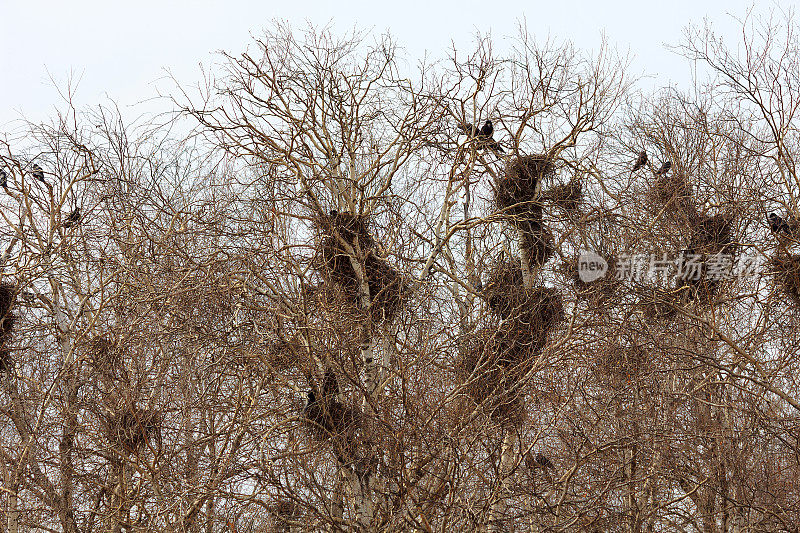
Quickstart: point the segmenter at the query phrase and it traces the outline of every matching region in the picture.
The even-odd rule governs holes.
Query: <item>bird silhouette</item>
[[[42,168],[38,165],[34,163],[34,164],[31,165],[32,172],[31,173],[33,177],[43,183],[45,182],[44,173]]]
[[[7,174],[4,169],[0,169],[0,184],[3,188],[7,188]]]
[[[505,153],[505,151],[502,147],[493,137],[494,128],[491,120],[487,120],[481,128],[474,125],[462,126],[462,128],[468,136],[477,138],[479,141],[479,146],[488,148],[499,153]]]
[[[81,215],[80,208],[76,207],[70,214],[64,222],[63,224],[64,228],[68,228],[76,224],[80,221]]]
[[[666,173],[670,170],[672,165],[670,161],[665,161],[656,173],[657,176],[661,176],[666,175]]]
[[[545,468],[553,468],[553,465],[549,458],[544,455],[540,453],[537,453],[534,460],[537,464]]]
[[[788,236],[792,235],[791,227],[785,219],[773,212],[768,214],[767,218],[770,229],[773,234],[778,235],[782,233]]]
[[[547,469],[550,468],[554,468],[554,466],[550,459],[541,453],[536,453],[534,457],[530,452],[525,455],[525,461],[527,466],[532,469],[539,468]]]
[[[641,168],[647,163],[648,159],[647,153],[645,151],[641,151],[631,171],[632,173],[635,172]]]

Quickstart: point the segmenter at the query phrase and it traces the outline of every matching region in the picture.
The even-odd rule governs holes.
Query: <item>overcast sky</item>
[[[166,68],[184,84],[196,83],[200,78],[200,64],[211,65],[216,51],[241,52],[274,18],[286,20],[299,29],[308,22],[332,25],[341,32],[355,26],[379,32],[389,30],[404,47],[413,62],[426,52],[439,57],[452,42],[467,51],[476,32],[490,32],[500,43],[515,32],[517,24],[524,19],[531,33],[540,38],[569,39],[582,49],[595,49],[603,36],[623,52],[630,50],[634,57],[632,67],[635,73],[649,75],[651,85],[687,85],[691,77],[688,63],[667,50],[665,44],[678,44],[688,23],[701,25],[706,17],[720,33],[734,35],[737,24],[732,16],[743,17],[753,0],[645,2],[627,1],[582,2],[558,1],[411,1],[391,2],[380,0],[337,3],[301,0],[276,2],[139,0],[134,2],[92,1],[0,1],[0,134],[15,131],[22,116],[34,121],[44,120],[57,107],[63,107],[57,88],[64,88],[70,78],[76,83],[78,104],[108,103],[110,97],[124,109],[126,117],[166,102],[136,103],[154,97],[158,86],[170,86],[164,80]],[[755,11],[765,13],[776,6],[763,3]]]

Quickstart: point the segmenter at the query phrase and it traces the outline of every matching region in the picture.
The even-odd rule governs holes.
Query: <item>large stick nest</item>
[[[93,368],[102,374],[113,379],[124,377],[125,373],[123,350],[118,344],[103,336],[99,336],[90,340],[88,345],[89,361]]]
[[[575,211],[579,206],[583,196],[582,191],[582,182],[577,178],[573,178],[567,183],[554,186],[542,195],[544,199],[548,200],[554,205],[568,212]]]
[[[491,417],[498,420],[516,422],[521,420],[523,409],[519,379],[510,379],[509,368],[512,359],[520,355],[511,352],[501,339],[504,335],[495,329],[486,327],[464,337],[461,342],[461,355],[455,369],[463,383],[463,390],[476,404],[481,405]],[[516,368],[510,368],[516,378],[522,377],[523,373]]]
[[[800,255],[795,254],[791,255],[784,253],[779,253],[770,262],[771,269],[777,285],[781,288],[786,295],[790,297],[797,307],[800,307]]]
[[[373,318],[380,319],[384,318],[391,319],[401,304],[406,287],[401,275],[383,258],[378,256],[374,240],[369,232],[367,216],[344,213],[336,213],[329,216],[323,216],[317,221],[322,233],[320,253],[321,257],[320,268],[329,281],[341,288],[352,305],[362,309],[361,279],[353,265],[354,261],[366,278],[369,290],[370,308]]]
[[[599,354],[594,363],[594,370],[597,377],[600,382],[614,389],[620,388],[628,382],[637,378],[645,368],[647,364],[647,354],[643,348],[637,345],[626,346],[619,343],[610,343]]]
[[[556,250],[554,238],[552,232],[545,226],[541,224],[528,223],[520,226],[522,237],[521,247],[527,252],[529,263],[531,267],[539,267],[543,265],[554,255]]]
[[[160,438],[160,429],[161,417],[157,411],[142,409],[134,405],[129,405],[106,416],[104,421],[107,436],[110,442],[120,446],[129,453],[133,453],[152,438]]]
[[[551,158],[546,155],[531,155],[517,157],[510,162],[504,174],[495,181],[495,201],[498,208],[504,210],[511,218],[526,219],[531,217],[532,212],[541,212],[541,207],[536,197],[542,180],[553,175],[555,171],[555,167]]]
[[[733,229],[734,217],[729,214],[718,214],[711,216],[699,216],[692,226],[692,231],[691,248],[695,250],[699,253],[713,254],[718,253],[733,253]]]
[[[556,289],[541,287],[526,289],[523,284],[522,271],[516,260],[501,261],[492,272],[489,278],[484,294],[491,310],[505,320],[518,321],[531,327],[533,331],[546,331],[563,319],[563,305],[561,297]]]
[[[337,398],[340,392],[338,380],[334,371],[328,367],[325,372],[323,379],[322,386],[318,387],[312,383],[307,396],[307,402],[304,408],[304,421],[314,435],[324,441],[334,435],[347,433],[354,429],[359,421],[359,417],[356,411],[343,405]]]
[[[333,370],[327,369],[324,376],[322,386],[318,387],[313,384],[307,394],[306,403],[303,410],[303,424],[309,431],[314,438],[320,441],[330,441],[337,459],[344,464],[354,463],[358,457],[358,440],[355,435],[362,425],[362,414],[355,409],[344,405],[337,397],[340,393],[337,379]]]
[[[508,420],[518,420],[522,407],[521,388],[525,377],[532,371],[538,357],[546,346],[548,334],[564,317],[563,303],[557,289],[542,287],[527,289],[523,286],[521,268],[512,260],[500,262],[491,275],[484,293],[491,310],[503,319],[498,326],[483,328],[463,338],[460,347],[461,357],[456,367],[463,380],[466,393],[489,410],[492,417]]]
[[[697,218],[697,209],[692,189],[685,177],[681,174],[677,172],[669,172],[664,175],[656,176],[649,194],[649,200],[654,203],[661,204],[664,208],[666,213],[684,222],[688,222]]]

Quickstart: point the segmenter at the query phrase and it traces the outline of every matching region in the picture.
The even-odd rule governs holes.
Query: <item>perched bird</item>
[[[536,463],[544,468],[552,468],[554,467],[552,463],[549,458],[544,455],[540,453],[537,453],[534,459]]]
[[[486,146],[492,150],[499,153],[505,153],[505,151],[499,143],[493,139],[490,139],[486,141]]]
[[[481,128],[480,131],[480,135],[487,138],[492,138],[494,130],[492,120],[487,120]]]
[[[468,136],[475,137],[479,140],[481,145],[499,153],[505,153],[505,151],[499,143],[493,139],[494,126],[491,120],[487,120],[481,128],[478,128],[474,125],[462,126],[462,128]]]
[[[647,163],[648,159],[647,153],[645,151],[641,151],[633,167],[631,173],[635,172],[641,168]]]
[[[80,208],[76,207],[70,214],[64,222],[63,224],[64,228],[68,228],[78,223],[81,217]]]
[[[660,168],[656,173],[657,176],[661,176],[666,175],[666,173],[670,170],[672,165],[670,161],[665,161]]]
[[[45,182],[44,173],[42,168],[38,165],[34,163],[34,164],[31,165],[32,172],[31,173],[33,177],[43,183]]]
[[[525,458],[526,465],[531,469],[538,468],[554,468],[554,466],[548,457],[538,452],[534,457],[529,452]]]
[[[336,209],[332,209],[331,211],[330,209],[330,216],[332,217],[336,217],[338,215],[338,211]]]
[[[7,188],[7,174],[4,169],[0,169],[0,184],[3,188]]]
[[[791,236],[792,232],[789,223],[783,218],[773,212],[768,214],[767,218],[771,232],[776,235],[783,233],[788,236]]]

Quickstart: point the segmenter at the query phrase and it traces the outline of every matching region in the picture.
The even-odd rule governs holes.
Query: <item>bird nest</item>
[[[677,306],[681,303],[676,292],[667,291],[659,289],[652,289],[644,293],[639,301],[639,305],[645,317],[652,320],[664,320],[674,318],[677,314]]]
[[[493,271],[484,293],[491,310],[504,320],[498,326],[483,328],[461,339],[460,359],[456,368],[463,381],[466,393],[478,403],[483,405],[493,417],[516,421],[521,412],[521,386],[534,367],[536,360],[546,345],[548,334],[564,317],[563,304],[560,294],[553,288],[540,287],[527,289],[523,286],[521,270],[513,260],[502,262]]]
[[[326,440],[336,436],[351,436],[360,424],[360,414],[355,410],[342,404],[337,398],[339,391],[338,381],[333,370],[329,368],[326,370],[321,388],[312,386],[307,395],[307,401],[303,412],[304,416],[303,422],[313,435],[320,440]]]
[[[157,411],[139,408],[135,406],[128,406],[105,417],[105,428],[109,442],[119,445],[128,452],[132,453],[136,451],[153,437],[159,438],[161,418]]]
[[[699,216],[692,226],[692,232],[691,247],[698,252],[702,252],[710,254],[721,253],[733,253],[733,230],[734,216],[727,214],[718,214],[711,216]]]
[[[769,262],[776,282],[783,292],[793,300],[796,306],[800,307],[800,255],[790,255],[782,253],[775,257]]]
[[[484,292],[490,309],[505,320],[520,322],[521,326],[531,328],[531,333],[538,331],[547,331],[563,319],[563,305],[561,296],[555,288],[538,287],[530,289],[524,287],[521,269],[514,260],[501,262],[492,272]]]
[[[647,362],[647,354],[639,345],[625,346],[618,343],[612,343],[600,352],[594,362],[593,367],[596,376],[600,382],[614,389],[624,386],[628,382],[639,377]]]
[[[506,324],[498,328],[483,328],[463,337],[460,343],[461,355],[456,365],[456,372],[462,382],[463,390],[474,402],[482,406],[492,418],[503,420],[519,420],[522,410],[522,386],[525,376],[532,370],[535,359],[533,355],[542,349],[537,340],[528,332],[516,327]]]
[[[531,267],[539,267],[545,264],[555,253],[555,242],[551,231],[546,227],[542,225],[534,226],[533,224],[523,225],[521,246],[528,253],[528,260]]]
[[[514,158],[507,167],[505,174],[498,178],[495,183],[495,201],[498,208],[504,210],[511,218],[528,219],[536,216],[537,210],[540,219],[541,206],[536,196],[540,187],[540,183],[544,178],[552,176],[555,172],[555,167],[551,158],[546,155],[530,155]]]
[[[6,283],[0,283],[0,317],[3,317],[10,313],[16,297],[16,291],[13,285]]]
[[[657,176],[653,184],[649,194],[649,200],[654,203],[661,204],[667,208],[667,212],[687,220],[692,219],[696,217],[696,208],[692,190],[685,177],[676,172],[672,172]]]
[[[543,194],[543,198],[547,199],[554,205],[566,211],[574,211],[578,208],[583,196],[582,191],[582,184],[579,179],[573,178],[569,183],[557,185],[553,187]]]
[[[367,216],[335,212],[331,215],[321,217],[317,222],[322,234],[320,250],[321,261],[318,266],[328,280],[342,289],[350,303],[358,308],[363,309],[361,294],[361,280],[354,263],[365,277],[369,289],[370,309],[373,319],[391,318],[401,304],[407,287],[401,275],[383,258],[378,256],[374,241],[369,231]]]
[[[90,364],[98,371],[109,372],[113,373],[116,370],[122,367],[124,363],[122,349],[115,343],[105,337],[95,337],[89,341],[88,350],[90,356],[89,359]]]

